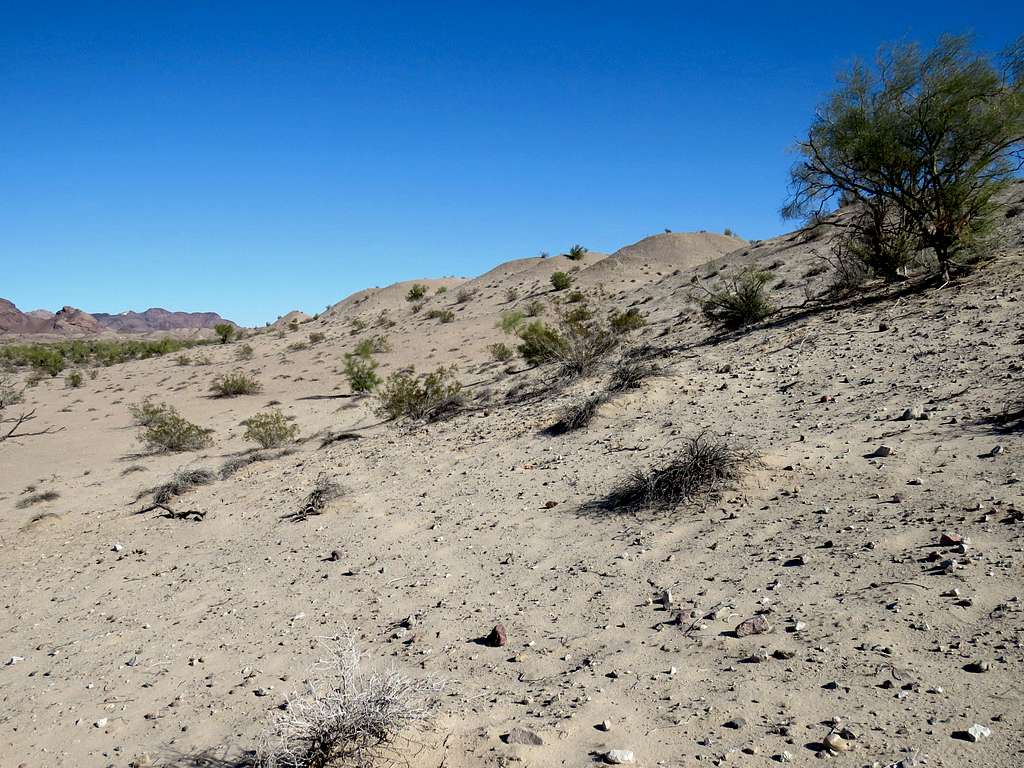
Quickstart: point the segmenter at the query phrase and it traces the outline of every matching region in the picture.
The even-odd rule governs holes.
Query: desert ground
[[[26,390],[26,405],[58,433],[0,443],[0,764],[7,766],[226,766],[245,760],[268,720],[319,657],[325,639],[352,633],[376,662],[445,681],[430,728],[408,735],[407,764],[432,768],[588,766],[628,751],[638,766],[793,765],[1013,768],[1024,764],[1024,431],[1012,415],[1024,406],[1024,184],[1016,184],[988,258],[948,284],[898,283],[852,299],[815,301],[830,281],[828,236],[792,233],[758,243],[711,233],[663,233],[612,253],[507,262],[474,279],[423,279],[355,293],[314,317],[298,314],[237,342],[197,348],[209,363],[181,365],[174,354],[101,368],[78,389],[50,377]],[[589,427],[559,435],[545,433],[567,402],[605,388],[607,370],[555,387],[547,367],[492,360],[489,345],[515,342],[498,326],[502,313],[541,300],[549,319],[566,292],[552,292],[549,276],[574,269],[574,287],[601,313],[635,307],[647,320],[615,354],[640,354],[660,370],[603,404]],[[665,511],[626,511],[598,503],[629,473],[667,461],[686,438],[704,432],[755,453],[742,479],[718,498]],[[389,337],[378,373],[455,365],[469,401],[463,410],[433,424],[385,421],[373,396],[352,396],[342,371],[344,354],[376,334]],[[169,519],[144,493],[183,467],[218,468],[250,450],[241,422],[273,402],[301,429],[299,443],[174,499],[168,506],[199,515]],[[771,271],[776,316],[741,332],[721,333],[703,317],[693,291],[751,263]],[[212,447],[193,453],[150,453],[141,444],[127,406],[149,396],[171,404],[190,420],[214,430]],[[208,391],[214,377],[241,367],[264,385],[257,395],[217,399]],[[293,518],[321,476],[345,490],[321,515]],[[414,314],[405,296],[416,281],[428,287],[425,306]],[[508,645],[480,643],[499,623]],[[756,616],[763,632],[749,635],[736,628]],[[431,308],[452,311],[451,322],[429,317]],[[253,359],[236,359],[241,343],[252,345]],[[24,499],[50,490],[54,497],[27,505]]]

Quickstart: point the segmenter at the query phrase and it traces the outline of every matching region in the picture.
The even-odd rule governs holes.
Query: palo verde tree
[[[977,244],[993,220],[995,195],[1024,164],[1024,36],[997,58],[973,52],[969,36],[946,36],[926,55],[914,43],[882,49],[873,67],[858,62],[840,78],[837,89],[818,110],[805,140],[798,143],[800,158],[791,172],[791,194],[782,214],[817,219],[840,201],[857,205],[853,235],[880,264],[873,265],[878,274],[893,273],[909,250],[932,249],[945,276],[959,262],[957,257]]]

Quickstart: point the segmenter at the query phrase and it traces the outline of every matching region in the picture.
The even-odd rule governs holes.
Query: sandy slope
[[[1008,767],[1024,764],[1022,565],[1022,432],[985,421],[1024,396],[1019,363],[1024,343],[1022,217],[1007,220],[994,261],[959,283],[937,290],[811,312],[787,311],[779,321],[741,336],[714,338],[690,298],[692,278],[753,261],[773,269],[778,302],[794,306],[829,277],[815,268],[828,243],[785,236],[756,245],[714,236],[657,236],[607,257],[524,259],[465,282],[473,300],[457,303],[458,278],[428,282],[432,298],[415,316],[404,298],[410,284],[360,292],[292,332],[254,336],[255,359],[236,364],[234,344],[210,348],[211,366],[180,366],[168,358],[105,368],[81,390],[67,390],[57,378],[28,391],[43,421],[67,427],[58,435],[0,446],[0,653],[25,659],[0,669],[0,765],[121,766],[143,757],[172,766],[206,749],[234,757],[253,744],[264,720],[317,656],[317,638],[354,630],[377,657],[449,680],[436,727],[411,759],[414,766],[584,766],[614,748],[634,750],[639,766],[767,765],[787,751],[795,765],[812,765],[834,717],[856,735],[852,753],[827,758],[838,766],[889,765],[916,753],[919,765]],[[537,295],[550,302],[549,273],[577,266],[579,285],[611,307],[639,306],[650,323],[633,340],[659,346],[664,375],[604,406],[589,430],[555,438],[540,435],[567,398],[600,388],[601,378],[582,381],[554,399],[505,406],[502,393],[548,374],[490,362],[486,345],[506,339],[496,325],[501,313]],[[660,517],[583,511],[629,471],[669,457],[681,437],[707,428],[759,451],[764,464],[716,504]],[[340,361],[359,339],[383,333],[392,341],[381,371],[456,363],[472,392],[492,388],[495,403],[442,423],[412,429],[378,422],[371,399],[348,398]],[[230,479],[192,491],[176,505],[208,513],[199,524],[134,513],[136,494],[185,464],[214,467],[245,446],[240,421],[276,399],[309,438],[290,456],[251,465]],[[125,405],[153,393],[216,431],[214,447],[201,455],[140,456]],[[296,524],[284,520],[323,472],[349,489],[324,515]],[[206,396],[212,376],[242,364],[266,387],[260,395],[225,401]],[[759,611],[773,627],[768,634],[736,638],[731,630]],[[518,724],[542,735],[541,746],[506,745],[500,737]],[[56,501],[16,508],[28,485],[60,492]],[[475,644],[498,621],[509,629],[505,649]],[[976,723],[992,728],[992,738],[970,744],[951,735]],[[965,555],[937,545],[943,531],[971,537]],[[683,625],[650,598],[670,588]],[[361,436],[322,447],[317,435],[342,429]],[[328,336],[307,350],[287,350],[313,330]],[[899,421],[905,407],[923,406],[928,420]],[[431,307],[454,311],[450,324],[426,318]],[[945,574],[934,567],[951,556],[963,566]],[[887,459],[865,457],[883,443],[895,449]],[[992,665],[986,674],[963,670],[978,658]]]

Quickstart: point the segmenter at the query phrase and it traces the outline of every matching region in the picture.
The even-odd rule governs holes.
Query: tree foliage
[[[997,59],[972,51],[969,36],[944,36],[927,55],[912,43],[882,49],[873,67],[859,62],[840,77],[837,89],[819,109],[804,140],[797,145],[800,157],[791,172],[791,195],[783,211],[785,216],[818,218],[839,203],[857,205],[850,236],[883,275],[892,277],[909,251],[931,249],[946,275],[964,253],[978,244],[992,222],[995,195],[1024,164],[1024,37]]]

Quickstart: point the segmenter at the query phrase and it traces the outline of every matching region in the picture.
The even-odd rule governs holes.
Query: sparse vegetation
[[[309,343],[312,345],[318,344],[326,339],[325,333],[321,332],[311,332],[309,335]]]
[[[523,312],[528,317],[539,317],[544,314],[546,307],[545,303],[540,300],[532,300],[526,304]]]
[[[612,330],[619,334],[624,334],[634,330],[638,330],[646,325],[646,320],[636,307],[632,307],[623,312],[613,311],[610,316],[609,322]]]
[[[378,364],[369,352],[361,355],[359,347],[356,353],[349,353],[345,355],[345,362],[344,371],[349,383],[351,391],[358,394],[371,392],[380,384],[381,380],[376,371]]]
[[[440,367],[435,371],[424,376],[417,376],[413,370],[398,371],[389,376],[379,394],[381,415],[391,419],[404,418],[431,421],[438,419],[460,408],[463,402],[461,385],[455,377],[455,368]]]
[[[502,313],[498,325],[507,334],[515,333],[522,326],[524,319],[524,314],[519,311],[513,310]]]
[[[252,375],[240,370],[236,370],[215,378],[211,386],[211,390],[216,397],[231,397],[257,394],[262,391],[262,386]]]
[[[202,340],[184,340],[166,337],[155,340],[133,340],[77,339],[63,341],[0,345],[0,363],[5,363],[13,367],[29,367],[55,377],[69,365],[84,367],[91,365],[109,366],[133,360],[150,358],[178,352],[184,349],[213,342]]]
[[[294,522],[304,521],[310,517],[320,515],[330,503],[343,495],[345,491],[343,487],[331,479],[325,474],[320,474],[317,479],[313,488],[303,500],[301,506],[294,512],[283,516]]]
[[[724,439],[716,439],[702,434],[688,438],[673,458],[660,466],[647,470],[637,470],[617,486],[603,499],[589,506],[610,511],[635,512],[650,510],[666,512],[675,510],[681,505],[699,502],[705,503],[716,500],[722,491],[737,483],[747,470],[758,462],[755,455]]]
[[[586,248],[578,244],[574,244],[569,250],[566,255],[569,259],[576,261],[582,260],[587,252]]]
[[[21,403],[24,398],[24,388],[18,388],[7,374],[0,374],[0,444],[11,439],[45,435],[61,431],[62,427],[51,426],[35,431],[26,431],[26,425],[36,419],[35,409],[23,411],[15,415],[9,415],[5,412],[11,406]]]
[[[291,424],[279,409],[273,409],[269,411],[259,413],[243,422],[246,427],[244,439],[255,442],[263,449],[280,447],[295,441],[299,433],[298,425]]]
[[[229,323],[219,323],[214,326],[214,332],[222,344],[226,344],[235,336],[236,330],[235,326]]]
[[[170,480],[150,490],[154,504],[168,504],[174,497],[183,495],[194,487],[211,484],[215,481],[216,475],[210,470],[203,468],[183,468],[176,471]]]
[[[255,768],[326,768],[330,766],[356,766],[368,768],[409,762],[400,747],[405,739],[428,723],[443,685],[432,679],[414,680],[392,668],[364,670],[364,656],[350,635],[329,649],[328,658],[318,663],[307,676],[308,681],[303,691],[288,696],[286,706],[273,713],[256,751]]]
[[[561,409],[557,421],[545,430],[548,435],[558,435],[588,427],[602,405],[609,399],[603,392],[592,395],[576,398]]]
[[[417,283],[411,286],[406,295],[406,301],[412,303],[419,302],[426,296],[427,290],[427,286]]]
[[[201,427],[186,420],[173,407],[166,405],[159,417],[152,420],[145,426],[142,435],[142,441],[151,450],[159,452],[181,452],[199,450],[209,446],[212,442],[211,434],[213,430]]]
[[[48,490],[42,492],[30,493],[19,499],[15,506],[19,509],[23,509],[41,503],[55,500],[60,497],[60,493],[52,490]]]
[[[76,370],[69,373],[65,376],[65,386],[68,388],[79,388],[83,386],[84,381],[82,373]]]
[[[174,409],[168,404],[154,402],[150,395],[141,401],[128,406],[128,411],[134,421],[137,425],[145,427],[150,425],[157,421],[169,412],[173,412]]]
[[[456,303],[463,304],[470,302],[476,296],[476,291],[466,287],[460,287],[456,293]]]
[[[236,360],[241,361],[247,361],[253,359],[254,355],[253,347],[250,344],[246,343],[239,346],[235,351]]]
[[[519,297],[519,291],[517,287],[513,286],[509,286],[505,292],[506,301],[509,303],[515,302]]]
[[[550,280],[553,290],[558,291],[568,289],[572,284],[572,276],[559,270],[551,275]]]
[[[970,37],[943,36],[932,51],[924,55],[915,44],[904,44],[882,51],[875,69],[858,62],[840,78],[839,87],[818,111],[806,139],[797,146],[802,156],[792,170],[791,195],[783,213],[816,221],[836,203],[856,206],[859,211],[847,244],[891,278],[908,251],[931,249],[944,276],[961,263],[959,258],[982,243],[996,214],[995,196],[1024,164],[1024,37],[998,61],[970,50]]]
[[[616,393],[638,388],[646,379],[660,374],[660,368],[655,364],[645,360],[628,357],[622,358],[615,364],[610,373],[607,390],[612,393]]]
[[[454,312],[447,309],[432,309],[427,315],[428,318],[438,320],[442,323],[451,323],[455,318]]]
[[[772,279],[770,273],[754,268],[747,268],[723,280],[722,286],[715,290],[708,290],[702,304],[702,309],[706,317],[718,324],[731,329],[742,328],[765,319],[774,313],[775,309],[766,293],[766,286]]]
[[[514,354],[514,350],[506,344],[501,342],[490,345],[488,348],[492,358],[498,362],[506,362],[512,359]]]

